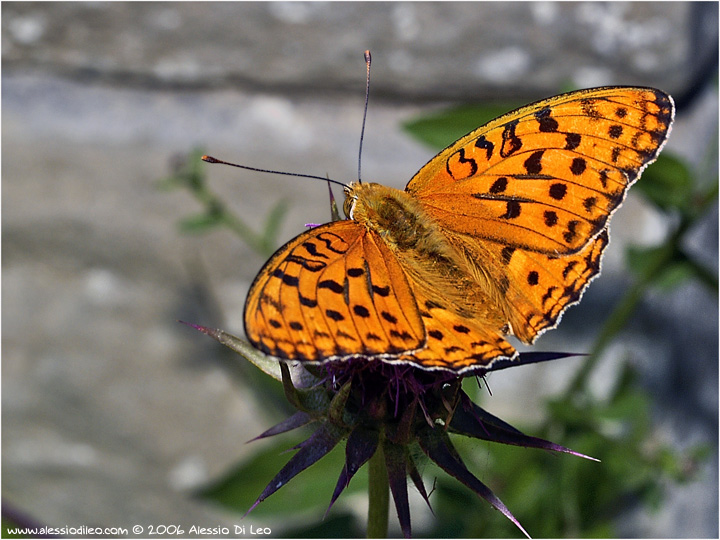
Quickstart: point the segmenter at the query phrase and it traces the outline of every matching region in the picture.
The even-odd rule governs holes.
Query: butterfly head
[[[380,188],[384,187],[377,183],[368,183],[352,182],[344,188],[345,199],[343,205],[343,210],[347,219],[357,219],[356,212],[358,205],[362,206],[362,199],[366,198],[373,195],[379,186]]]
[[[357,201],[357,196],[356,189],[359,184],[353,182],[346,186],[343,191],[344,191],[345,199],[343,205],[343,211],[347,219],[353,219],[353,213],[354,207]]]

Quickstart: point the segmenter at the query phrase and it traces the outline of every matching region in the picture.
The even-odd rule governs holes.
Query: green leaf
[[[629,248],[626,253],[629,268],[648,283],[667,292],[677,287],[688,280],[694,278],[701,279],[699,268],[690,261],[680,252],[673,250],[674,246],[670,244],[664,244],[658,247],[644,248],[634,246]]]
[[[9,518],[3,517],[2,520],[2,535],[0,535],[3,538],[31,538],[33,537],[27,534],[18,534],[17,532],[9,533],[7,529],[22,529],[24,526],[16,523]]]
[[[226,475],[200,491],[198,495],[244,514],[252,505],[265,488],[267,484],[290,459],[292,455],[287,453],[288,448],[292,447],[297,438],[289,441],[287,438],[257,452],[249,459],[235,466]],[[338,445],[321,460],[302,472],[279,491],[258,505],[250,515],[273,515],[282,516],[284,522],[291,523],[286,516],[312,509],[318,512],[320,517],[329,503],[338,477],[342,470],[345,458],[344,445]],[[356,474],[356,479],[348,486],[348,491],[355,492],[367,487],[366,477]]]
[[[672,256],[672,245],[664,244],[659,246],[646,248],[646,247],[631,246],[626,251],[626,259],[629,269],[634,272],[637,276],[644,279],[648,279],[653,276],[649,275],[653,273],[666,264],[664,261],[669,260]]]
[[[676,261],[666,266],[660,274],[653,280],[653,284],[663,291],[668,292],[676,288],[691,279],[697,277],[696,267],[686,261]]]
[[[197,234],[204,233],[210,229],[217,227],[224,224],[224,221],[220,215],[216,214],[203,213],[187,217],[180,220],[179,224],[181,232],[186,233]]]
[[[493,119],[516,107],[512,105],[493,104],[495,105],[465,105],[453,107],[440,112],[422,116],[404,123],[402,127],[412,136],[432,148],[443,148],[461,137]]]
[[[338,515],[332,515],[320,522],[316,522],[304,528],[299,527],[290,529],[285,532],[284,536],[288,538],[361,538],[365,536],[360,523],[355,514],[343,513]],[[296,523],[292,523],[294,528]]]
[[[693,183],[691,171],[685,162],[669,153],[665,152],[659,156],[656,162],[645,171],[637,185],[637,190],[642,192],[647,198],[661,209],[665,211],[675,209],[685,212],[691,208],[693,192],[692,191]]]
[[[205,179],[204,171],[202,167],[203,163],[201,158],[205,152],[201,149],[197,148],[185,155],[173,158],[172,173],[168,176],[157,181],[157,185],[160,190],[170,190],[183,187],[188,188],[192,191],[195,191],[204,189]]]

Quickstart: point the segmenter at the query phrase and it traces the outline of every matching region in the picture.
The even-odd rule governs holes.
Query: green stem
[[[222,219],[227,226],[248,244],[255,251],[263,255],[268,256],[272,254],[274,250],[273,246],[268,246],[265,239],[254,231],[232,213],[223,207]]]
[[[369,461],[369,485],[368,489],[369,501],[367,534],[367,538],[387,538],[388,524],[389,492],[389,488],[388,479],[382,443],[380,443],[377,450]]]
[[[255,232],[239,218],[226,208],[221,199],[207,187],[203,176],[194,179],[190,183],[190,190],[199,202],[201,202],[206,208],[207,213],[217,217],[238,236],[246,242],[256,252],[269,256],[274,251],[272,246],[268,245],[267,239]]]

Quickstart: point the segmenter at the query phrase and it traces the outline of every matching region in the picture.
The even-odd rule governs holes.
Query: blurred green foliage
[[[649,289],[668,291],[694,278],[717,298],[717,276],[688,256],[683,247],[684,234],[703,217],[717,197],[717,170],[709,165],[701,183],[686,163],[666,151],[644,173],[636,189],[676,226],[663,244],[650,248],[632,247],[627,254],[627,264],[636,279],[602,326],[593,348],[564,393],[546,402],[542,426],[519,426],[525,433],[545,438],[600,459],[601,463],[531,449],[454,439],[466,463],[501,498],[530,533],[539,537],[611,537],[616,535],[612,520],[640,504],[654,510],[662,506],[664,490],[669,482],[690,482],[711,450],[700,445],[681,453],[660,441],[651,414],[652,403],[627,362],[610,396],[603,399],[592,398],[588,389],[590,377],[604,349],[623,328]],[[362,537],[364,527],[343,503],[367,489],[367,471],[361,470],[325,520],[320,522],[343,464],[343,449],[339,446],[328,456],[257,507],[252,514],[259,517],[282,516],[272,533],[296,537]],[[423,473],[426,483],[433,485],[432,501],[435,517],[428,529],[413,528],[417,537],[517,537],[518,532],[512,523],[429,462]],[[199,151],[171,176],[163,181],[164,186],[188,188],[205,207],[205,213],[182,220],[181,229],[198,233],[219,225],[228,226],[259,253],[270,254],[276,246],[277,230],[285,208],[282,202],[272,211],[260,233],[253,232],[227,209],[206,185]],[[303,430],[298,434],[280,437],[274,444],[258,443],[258,452],[198,494],[244,514],[268,482],[290,458],[282,453],[309,432]],[[439,150],[480,125],[513,108],[509,105],[455,107],[407,122],[403,128],[415,138]],[[709,163],[714,163],[713,146],[708,145]]]
[[[160,180],[157,185],[163,190],[187,189],[204,207],[202,212],[183,218],[179,224],[181,232],[199,234],[221,227],[227,227],[254,250],[260,254],[269,256],[276,250],[278,242],[277,236],[287,209],[287,202],[281,199],[269,213],[260,232],[257,232],[227,207],[219,196],[212,191],[206,181],[206,170],[209,165],[201,160],[204,153],[201,149],[195,149],[186,157],[177,160],[170,175]]]

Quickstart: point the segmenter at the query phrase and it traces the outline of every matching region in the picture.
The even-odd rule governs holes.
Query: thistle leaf
[[[504,515],[512,522],[530,539],[530,536],[500,499],[468,470],[460,458],[446,433],[440,429],[433,429],[428,427],[417,434],[422,449],[438,466],[465,485],[478,495],[487,501]]]
[[[246,341],[222,330],[210,328],[182,321],[179,321],[209,336],[237,353],[243,357],[268,375],[279,381],[282,381],[281,369],[279,360],[263,353],[256,349]],[[318,379],[305,370],[299,362],[288,362],[293,382],[294,388],[306,388],[318,385]]]
[[[247,442],[251,442],[279,434],[284,433],[305,425],[313,421],[313,418],[305,412],[299,411],[280,423],[279,423]]]
[[[266,487],[258,498],[243,517],[247,516],[257,505],[290,481],[295,476],[315,463],[331,451],[346,434],[344,430],[340,430],[326,423],[321,426],[311,437],[299,445],[300,449],[280,471]]]
[[[462,406],[458,407],[450,424],[450,428],[453,432],[467,436],[500,443],[519,446],[539,448],[556,452],[563,452],[594,461],[600,461],[594,458],[580,453],[546,440],[526,435],[510,425],[481,408],[470,400],[464,393],[461,397]]]
[[[378,432],[357,428],[349,435],[346,445],[346,462],[339,478],[330,503],[326,512],[326,516],[332,506],[344,489],[349,485],[350,481],[357,471],[375,454],[378,444]]]
[[[383,445],[389,484],[395,504],[401,528],[406,539],[411,537],[411,522],[408,495],[407,486],[407,460],[404,446],[395,444],[385,438]]]

